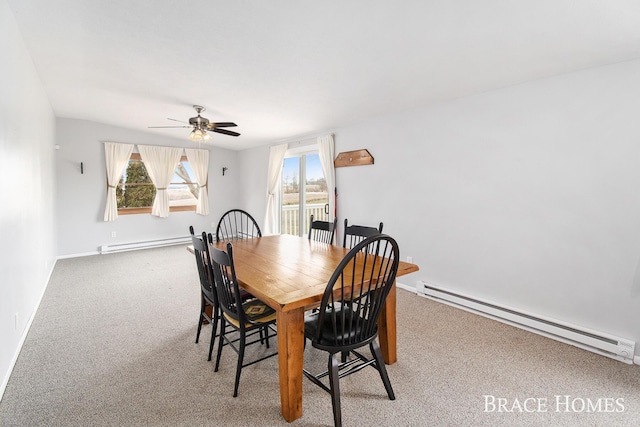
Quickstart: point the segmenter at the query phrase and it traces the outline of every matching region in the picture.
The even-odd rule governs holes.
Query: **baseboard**
[[[416,291],[416,287],[414,286],[410,286],[396,281],[396,287],[399,288],[415,293],[417,293]]]
[[[636,365],[640,365],[640,356],[634,356],[634,364]]]
[[[0,400],[2,400],[5,391],[8,384],[9,380],[18,358],[27,336],[33,321],[45,294],[47,288],[56,265],[58,259],[54,259],[53,264],[47,276],[44,286],[32,313],[25,327],[11,362],[0,386]]]
[[[88,256],[98,255],[101,253],[98,251],[95,251],[91,252],[73,254],[61,255],[57,257],[57,259],[61,259],[76,258]]]
[[[181,237],[169,238],[154,240],[124,243],[120,243],[111,245],[104,245],[100,247],[100,253],[105,254],[129,251],[147,249],[169,246],[171,246],[191,243],[191,236],[185,236]]]

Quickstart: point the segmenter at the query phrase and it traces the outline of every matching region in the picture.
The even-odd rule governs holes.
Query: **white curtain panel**
[[[133,151],[134,145],[109,142],[104,143],[105,153],[107,177],[107,191],[106,204],[104,216],[104,221],[114,221],[118,218],[116,194],[116,187],[127,166],[128,162]]]
[[[198,200],[196,208],[196,213],[202,215],[208,215],[209,211],[208,194],[206,185],[208,179],[209,157],[209,151],[200,149],[191,149],[187,148],[185,151],[190,164],[197,180],[199,189],[198,194]]]
[[[175,173],[178,177],[183,179],[186,182],[190,182],[193,177],[189,174],[184,166],[182,163],[178,163]],[[196,179],[196,183],[187,184],[189,190],[194,196],[197,200],[198,195],[198,191],[199,186]]]
[[[329,222],[333,222],[336,213],[335,198],[335,169],[334,165],[335,153],[335,144],[333,134],[318,137],[317,141],[319,152],[319,157],[327,185],[329,202]]]
[[[267,203],[264,227],[263,226],[264,235],[279,234],[281,229],[280,216],[280,205],[279,201],[280,191],[280,184],[284,157],[288,147],[288,143],[270,147],[270,153],[268,169],[267,186]]]
[[[169,217],[169,204],[167,190],[182,154],[183,148],[151,146],[138,145],[139,152],[151,179],[157,190],[152,207],[152,215],[163,217]]]

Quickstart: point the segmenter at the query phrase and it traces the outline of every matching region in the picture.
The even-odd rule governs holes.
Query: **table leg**
[[[281,404],[281,413],[289,423],[302,416],[302,374],[304,359],[304,308],[285,312],[277,311],[278,358]]]
[[[388,295],[378,321],[379,337],[379,341],[381,350],[385,363],[389,365],[394,364],[397,360],[397,353],[396,342],[397,338],[396,333],[396,284],[394,283]]]

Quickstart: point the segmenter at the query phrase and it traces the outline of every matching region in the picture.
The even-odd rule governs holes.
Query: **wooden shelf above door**
[[[351,151],[339,153],[334,161],[334,167],[338,168],[339,167],[354,166],[365,165],[369,165],[374,164],[374,159],[369,152],[365,148],[360,150]]]

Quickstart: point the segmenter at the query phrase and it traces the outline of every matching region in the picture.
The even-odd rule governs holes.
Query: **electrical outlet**
[[[412,256],[407,256],[406,259],[408,263],[413,263],[413,259]]]
[[[112,231],[111,233],[111,237],[114,238],[116,238],[117,234],[116,231]]]

